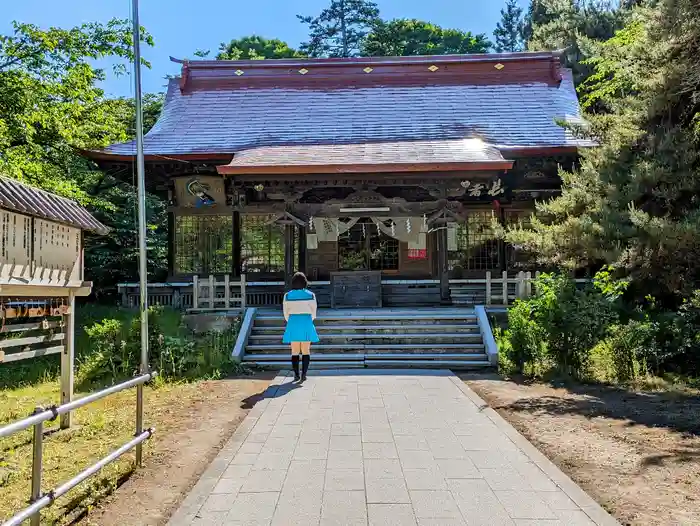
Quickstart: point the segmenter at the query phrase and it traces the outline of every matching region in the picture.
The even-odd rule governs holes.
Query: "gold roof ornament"
[[[500,71],[501,70],[505,67],[502,63],[496,63],[498,64],[494,65],[495,68]]]
[[[299,73],[303,75],[305,75],[310,71],[305,68],[303,68],[299,70]]]
[[[373,68],[369,67],[367,67],[363,69],[364,72],[368,74],[372,72],[373,70]]]
[[[244,71],[239,69],[234,72],[236,74],[234,75],[240,76],[244,74]]]
[[[439,70],[439,67],[435,65],[431,65],[428,69],[432,72],[435,72]]]

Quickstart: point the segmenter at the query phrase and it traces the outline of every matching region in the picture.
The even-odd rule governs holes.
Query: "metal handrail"
[[[139,446],[153,435],[155,428],[144,430],[137,428],[134,438],[94,464],[84,470],[68,481],[46,493],[41,494],[41,485],[43,461],[43,444],[44,422],[53,420],[59,416],[78,409],[115,393],[137,386],[142,386],[158,375],[153,371],[115,385],[66,404],[51,407],[47,409],[37,408],[31,416],[0,428],[0,438],[12,435],[34,426],[31,492],[30,505],[4,522],[0,526],[18,526],[30,518],[32,526],[39,526],[41,510],[48,506],[79,484],[95,474],[108,464],[114,461],[133,448]]]
[[[0,428],[0,438],[6,437],[43,422],[53,420],[62,414],[65,414],[113,394],[138,385],[147,383],[157,376],[157,371],[148,373],[81,398],[63,405],[52,407],[16,422]]]

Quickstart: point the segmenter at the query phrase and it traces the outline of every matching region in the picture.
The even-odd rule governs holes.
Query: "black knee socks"
[[[310,362],[310,355],[302,355],[302,378],[306,379],[306,377]]]
[[[292,365],[293,370],[296,378],[299,378],[299,363],[300,359],[299,355],[292,355],[291,359]]]

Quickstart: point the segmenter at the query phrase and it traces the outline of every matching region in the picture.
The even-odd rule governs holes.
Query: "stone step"
[[[455,333],[479,333],[479,326],[476,324],[404,324],[398,325],[376,324],[359,325],[336,324],[332,325],[321,325],[317,326],[317,331],[324,334],[329,333],[359,333],[372,332],[379,333],[382,331],[396,333],[396,331],[408,331],[415,333],[421,331],[430,334]],[[267,326],[257,326],[257,324],[253,327],[252,335],[273,334],[277,334],[281,335],[284,331],[284,324]]]
[[[325,354],[312,354],[312,361],[316,360],[323,361],[362,361],[365,357],[365,353],[348,353],[336,354],[329,353]],[[261,353],[259,354],[247,354],[243,357],[243,361],[247,362],[268,361],[290,363],[290,354],[273,354]]]
[[[473,324],[477,322],[476,315],[471,311],[465,309],[464,313],[444,314],[426,314],[422,312],[418,312],[412,315],[403,315],[399,316],[387,314],[360,315],[356,314],[348,315],[328,315],[320,314],[315,321],[316,325],[330,325],[334,324],[347,325],[370,325],[374,324],[391,325],[401,325],[418,322],[425,325],[441,324],[447,322],[453,322],[450,324]],[[258,315],[255,319],[255,326],[275,326],[284,325],[285,321],[280,313],[279,315]]]
[[[326,362],[312,361],[309,368],[311,370],[345,369],[357,369],[366,367],[364,361],[330,361]],[[291,368],[290,363],[285,363],[273,361],[263,361],[250,362],[252,365],[266,369],[281,370],[290,370]]]
[[[478,343],[482,341],[482,336],[478,333],[448,333],[444,334],[440,333],[429,334],[425,333],[408,333],[400,334],[394,333],[386,334],[369,332],[365,334],[351,333],[321,333],[320,338],[323,343],[329,342],[336,343],[345,343],[349,344],[356,343],[377,343],[377,344],[394,342],[399,343],[414,343],[406,340],[412,340],[416,343],[434,344],[447,343]],[[253,334],[249,336],[249,345],[268,344],[279,344],[282,339],[282,333],[278,334]]]
[[[394,354],[390,353],[364,354],[365,353],[349,353],[345,354],[313,354],[311,362],[318,361],[326,362],[329,361],[360,361],[364,360],[368,362],[393,360],[398,361],[408,360],[411,361],[429,361],[433,360],[464,361],[474,362],[475,361],[486,360],[486,355],[482,353],[469,354],[447,353],[427,353],[423,354],[401,353]],[[244,356],[244,362],[258,362],[262,361],[280,363],[290,363],[290,355],[268,354],[253,354]]]
[[[439,352],[444,351],[469,353],[480,352],[484,352],[484,345],[480,343],[431,343],[401,344],[362,344],[354,343],[352,344],[317,344],[312,346],[312,353],[343,352],[347,353],[364,351],[367,352],[381,351],[388,352],[402,352],[410,351],[418,353],[422,351],[431,352]],[[289,344],[259,344],[249,345],[246,349],[246,354],[263,353],[277,353],[290,354]]]
[[[478,361],[464,361],[442,360],[427,361],[421,360],[379,360],[366,362],[368,368],[380,368],[384,367],[393,368],[399,367],[436,368],[467,369],[479,369],[491,367],[490,362],[486,359]]]

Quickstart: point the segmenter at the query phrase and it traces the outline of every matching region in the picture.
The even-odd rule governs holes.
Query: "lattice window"
[[[386,271],[399,270],[399,241],[379,231],[376,225],[370,219],[361,219],[348,231],[340,235],[338,242],[339,270],[363,270]]]
[[[506,244],[506,255],[508,267],[513,268],[528,267],[532,261],[532,257],[518,247],[511,244]],[[505,210],[505,217],[506,225],[511,226],[520,225],[527,229],[531,223],[532,210]]]
[[[471,212],[468,216],[466,222],[456,224],[456,250],[450,250],[448,260],[450,270],[492,270],[500,268],[500,256],[499,243],[494,225],[495,215],[489,210]]]
[[[179,274],[206,274],[230,273],[232,269],[232,232],[233,224],[231,215],[198,215],[194,216],[175,216],[175,232],[174,273]]]
[[[277,273],[284,272],[285,260],[285,250],[284,233],[285,227],[274,223],[270,224],[270,217],[262,215],[241,215],[241,265],[243,273]],[[295,228],[294,253],[298,255],[298,229]]]

